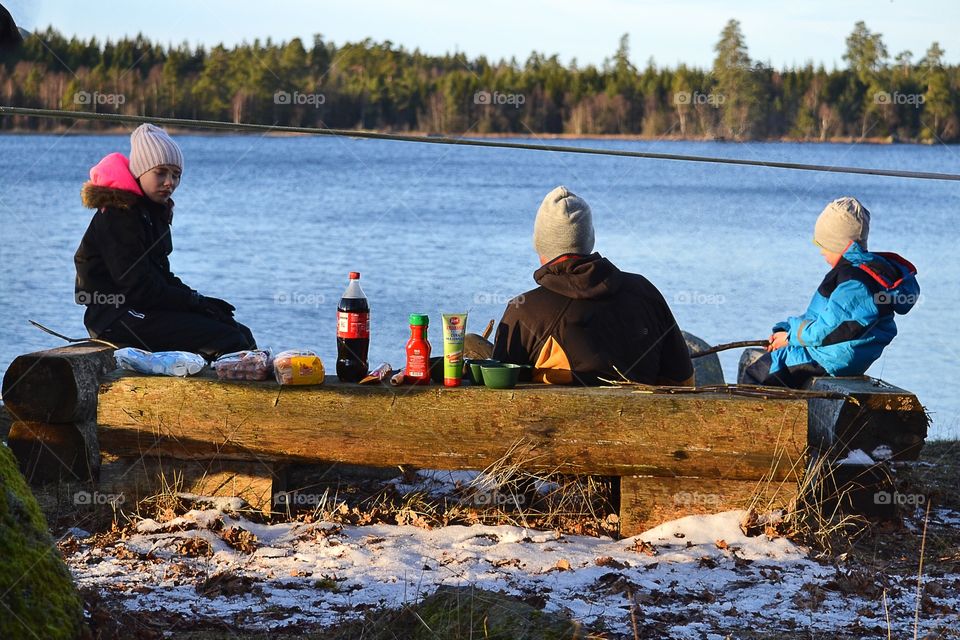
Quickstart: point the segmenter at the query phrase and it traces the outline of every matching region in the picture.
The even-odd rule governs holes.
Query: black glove
[[[203,298],[207,303],[220,309],[225,314],[233,317],[236,308],[226,301],[218,298],[204,296]]]
[[[221,299],[200,295],[198,298],[198,306],[200,311],[217,319],[228,324],[235,325],[233,314],[235,307],[229,303]]]

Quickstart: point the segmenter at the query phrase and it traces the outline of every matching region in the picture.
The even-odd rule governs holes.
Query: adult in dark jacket
[[[144,123],[131,134],[131,160],[118,153],[107,155],[90,172],[90,180],[82,186],[81,197],[85,207],[97,209],[75,255],[76,277],[75,298],[77,303],[85,305],[84,323],[90,335],[123,346],[131,346],[151,351],[181,350],[199,353],[211,360],[221,354],[256,347],[255,341],[249,329],[233,319],[234,307],[224,300],[203,296],[186,285],[171,272],[168,255],[173,251],[171,228],[174,204],[171,195],[179,184],[183,165],[182,153],[174,141],[159,127]]]
[[[497,329],[493,357],[501,361],[534,366],[534,380],[547,383],[594,385],[606,380],[627,379],[645,384],[693,385],[693,367],[685,341],[669,307],[658,289],[641,275],[624,272],[594,251],[594,234],[591,211],[586,202],[563,187],[557,187],[546,196],[538,211],[534,227],[534,247],[539,255],[541,266],[533,275],[540,286],[511,300]]]

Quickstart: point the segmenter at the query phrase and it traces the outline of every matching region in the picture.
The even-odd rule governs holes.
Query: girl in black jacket
[[[171,196],[179,184],[183,165],[182,153],[174,141],[159,127],[144,123],[131,134],[131,152],[129,160],[118,152],[105,156],[90,172],[90,180],[83,185],[81,194],[83,205],[96,211],[75,255],[76,277],[75,298],[77,303],[85,305],[84,323],[90,335],[123,346],[131,346],[151,351],[181,350],[199,353],[210,359],[225,353],[257,347],[249,329],[233,319],[235,308],[226,301],[201,295],[186,285],[171,272],[168,257],[173,248],[170,231],[174,205]]]

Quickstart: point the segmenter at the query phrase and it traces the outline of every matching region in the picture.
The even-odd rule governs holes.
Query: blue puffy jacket
[[[893,314],[906,314],[920,297],[915,267],[896,253],[869,253],[854,241],[821,283],[803,315],[790,317],[774,326],[773,331],[788,331],[788,346],[772,352],[771,371],[816,360],[830,375],[841,376],[862,375],[898,333]]]

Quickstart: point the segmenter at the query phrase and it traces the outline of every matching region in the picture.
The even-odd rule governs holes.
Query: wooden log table
[[[911,393],[861,379],[821,379],[830,396],[813,399],[745,397],[727,392],[645,393],[634,387],[592,388],[522,385],[514,389],[364,386],[340,383],[334,379],[315,387],[280,387],[272,382],[217,381],[212,373],[185,379],[106,371],[110,349],[89,345],[20,356],[4,376],[4,401],[12,397],[10,442],[22,465],[51,470],[60,465],[76,475],[76,459],[89,460],[88,472],[104,492],[123,492],[128,500],[151,495],[166,487],[210,495],[240,495],[259,508],[272,509],[278,494],[298,487],[288,486],[286,470],[289,465],[351,465],[481,470],[507,457],[531,470],[618,477],[621,533],[629,536],[675,516],[747,507],[757,499],[765,506],[785,506],[793,497],[808,462],[808,445],[823,455],[833,455],[867,431],[873,443],[888,442],[900,459],[916,458],[926,432],[925,413]]]

